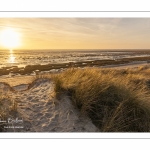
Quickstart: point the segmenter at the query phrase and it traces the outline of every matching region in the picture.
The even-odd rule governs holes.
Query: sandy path
[[[98,131],[98,130],[86,116],[80,116],[80,115],[79,111],[75,108],[71,101],[67,96],[62,96],[61,100],[57,100],[53,95],[54,91],[54,87],[52,82],[50,80],[46,79],[40,79],[34,83],[33,87],[28,90],[24,91],[12,92],[9,91],[7,94],[11,97],[12,100],[16,101],[18,105],[17,108],[18,113],[14,115],[16,116],[14,117],[22,118],[24,123],[18,124],[13,123],[14,127],[15,125],[19,126],[23,126],[23,128],[21,129],[8,129],[8,131],[23,132],[93,132]],[[17,90],[21,87],[17,86],[15,86],[16,90]]]

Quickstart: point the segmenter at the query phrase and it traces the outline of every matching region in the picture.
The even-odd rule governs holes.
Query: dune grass
[[[66,92],[71,98],[76,107],[80,110],[81,114],[86,114],[92,121],[100,130],[102,132],[150,132],[150,94],[149,89],[146,83],[147,83],[148,78],[145,78],[145,74],[140,72],[146,69],[141,68],[136,70],[130,69],[126,70],[102,69],[94,69],[90,68],[78,69],[72,68],[54,76],[53,78],[55,85],[55,93],[60,94]]]
[[[13,117],[14,119],[14,116],[17,112],[17,102],[11,99],[11,97],[10,97],[5,93],[2,92],[4,91],[0,91],[0,120],[2,121],[6,121],[6,123],[2,122],[0,122],[0,132],[7,132],[7,129],[4,128],[4,126],[8,126],[7,120],[9,119],[7,118],[11,118]]]

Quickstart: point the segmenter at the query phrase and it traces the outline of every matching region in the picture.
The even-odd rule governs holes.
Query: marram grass
[[[148,86],[146,85],[146,81],[145,76],[139,72],[144,70],[140,68],[138,71],[131,70],[127,70],[121,71],[123,70],[105,69],[95,69],[89,68],[79,69],[71,68],[53,77],[55,85],[55,91],[58,95],[63,92],[67,92],[67,93],[71,98],[76,107],[80,110],[80,112],[85,114],[90,117],[93,123],[99,128],[101,132],[150,132],[150,96]]]

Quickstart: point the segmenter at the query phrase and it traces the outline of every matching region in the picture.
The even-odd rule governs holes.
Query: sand
[[[120,69],[134,68],[141,67],[146,65],[150,65],[150,64],[145,61],[139,61],[137,62],[133,62],[125,64],[109,65],[107,65],[100,67],[103,68],[107,68]]]
[[[68,96],[64,95],[58,100],[55,96],[54,93],[54,86],[52,81],[48,79],[39,79],[30,86],[29,90],[28,88],[29,84],[27,84],[27,80],[31,80],[29,78],[25,80],[25,76],[23,79],[23,76],[21,81],[21,77],[18,81],[15,80],[16,78],[9,80],[9,82],[13,80],[14,79],[15,81],[15,85],[14,82],[11,84],[16,86],[12,87],[15,91],[11,91],[9,86],[4,84],[5,83],[0,83],[0,90],[6,89],[2,92],[6,95],[8,95],[11,100],[17,103],[17,113],[14,114],[14,119],[18,118],[18,120],[23,120],[23,121],[19,123],[14,122],[10,125],[16,127],[7,129],[8,132],[95,132],[99,131],[87,116],[81,115],[79,111],[72,103],[72,102]],[[16,84],[19,81],[19,85],[16,85]],[[17,127],[19,126],[20,128]]]
[[[28,84],[32,82],[34,77],[36,76],[30,76],[32,75],[28,76],[19,76],[9,77],[1,76],[0,78],[0,82],[5,82],[9,84],[10,86],[14,86],[24,84]]]

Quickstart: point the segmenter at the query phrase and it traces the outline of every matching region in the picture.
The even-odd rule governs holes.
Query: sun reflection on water
[[[16,58],[13,53],[13,52],[12,48],[10,51],[9,62],[10,63],[15,63],[15,58]]]

